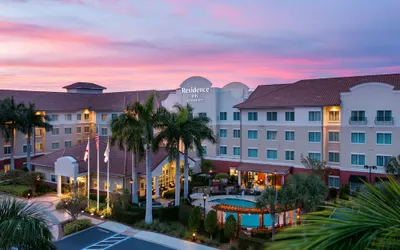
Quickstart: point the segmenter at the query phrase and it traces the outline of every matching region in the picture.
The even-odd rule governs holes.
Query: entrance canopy
[[[367,180],[365,176],[354,175],[350,175],[349,180],[349,182],[354,183],[363,183],[363,181],[366,182]]]
[[[245,163],[241,163],[237,169],[237,170],[242,171],[258,172],[269,173],[273,173],[276,171],[277,174],[284,174],[284,175],[288,174],[291,168],[290,166],[284,166],[265,164]]]
[[[78,175],[79,171],[79,166],[76,160],[72,157],[68,156],[64,156],[57,159],[54,165],[55,165],[55,175],[60,176],[64,176],[71,177],[75,179]]]

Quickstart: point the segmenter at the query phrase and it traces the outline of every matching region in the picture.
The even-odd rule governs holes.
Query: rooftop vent
[[[67,90],[67,93],[76,93],[95,94],[101,94],[106,88],[102,86],[93,83],[85,82],[77,82],[70,85],[62,87]]]

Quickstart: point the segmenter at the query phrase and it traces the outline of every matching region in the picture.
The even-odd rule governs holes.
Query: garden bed
[[[65,236],[81,231],[91,227],[92,225],[90,219],[78,219],[74,221],[68,221],[64,223],[61,225],[63,236]]]

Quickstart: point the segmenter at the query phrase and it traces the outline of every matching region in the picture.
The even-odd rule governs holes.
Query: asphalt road
[[[81,249],[90,250],[98,250],[102,249],[119,250],[129,249],[140,250],[171,250],[173,249],[164,246],[149,242],[118,234],[109,230],[97,227],[93,227],[89,229],[73,235],[57,242],[55,244],[58,250],[83,250]]]

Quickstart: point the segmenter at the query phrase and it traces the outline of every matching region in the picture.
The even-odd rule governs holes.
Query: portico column
[[[153,178],[155,178],[155,196],[156,198],[160,197],[159,190],[160,190],[159,185],[159,178],[158,176]]]
[[[62,177],[63,176],[59,175],[57,177],[57,195],[59,198],[62,194]]]
[[[282,173],[282,179],[281,184],[283,187],[285,180],[284,179],[285,175],[283,174]]]
[[[241,172],[242,171],[238,170],[238,185],[241,186]]]
[[[265,174],[266,178],[265,176],[265,182],[266,188],[269,188],[268,175],[268,173]]]

